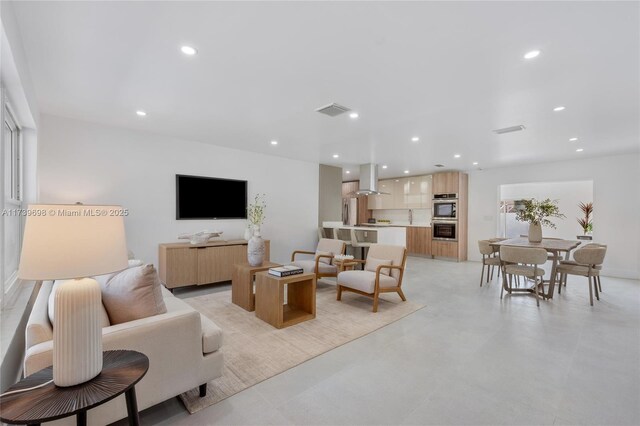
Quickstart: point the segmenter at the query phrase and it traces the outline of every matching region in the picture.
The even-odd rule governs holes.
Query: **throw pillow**
[[[322,255],[334,256],[335,255],[331,252],[325,251],[316,251],[315,255],[316,257]],[[319,259],[319,262],[331,265],[332,259],[324,257],[323,257]]]
[[[373,258],[369,256],[366,261],[365,270],[373,272],[377,272],[376,271],[379,265],[393,265],[392,260],[382,259]],[[390,276],[392,270],[388,268],[383,268],[380,273],[386,275]]]
[[[108,278],[103,285],[101,282],[103,303],[109,316],[112,325],[119,324],[167,312],[162,295],[161,286],[157,272],[152,264],[145,265],[126,269]]]
[[[49,296],[48,303],[48,314],[49,320],[53,328],[54,325],[55,309],[54,310],[55,302],[55,293],[60,284],[67,280],[56,280],[53,285]],[[101,303],[101,319],[102,327],[108,327],[111,325],[106,311],[103,305]]]

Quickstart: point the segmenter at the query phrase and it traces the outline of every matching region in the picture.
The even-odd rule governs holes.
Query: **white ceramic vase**
[[[251,239],[252,235],[252,230],[250,225],[248,225],[244,232],[244,239],[248,241]]]
[[[255,227],[253,235],[248,242],[248,263],[252,266],[261,266],[264,260],[265,252],[265,243],[261,236],[259,227]]]
[[[88,278],[67,280],[56,289],[54,301],[53,360],[53,379],[56,386],[63,387],[73,386],[90,380],[99,374],[103,365],[102,342],[101,309],[102,302],[100,285],[94,279]]]
[[[529,227],[528,238],[530,243],[540,243],[542,240],[542,228],[540,224],[539,223],[537,224],[531,223]]]

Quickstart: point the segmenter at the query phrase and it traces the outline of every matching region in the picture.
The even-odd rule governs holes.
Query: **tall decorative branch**
[[[265,194],[256,194],[253,203],[250,203],[247,209],[247,218],[250,224],[255,228],[259,227],[264,221],[266,217],[265,214],[266,209]]]

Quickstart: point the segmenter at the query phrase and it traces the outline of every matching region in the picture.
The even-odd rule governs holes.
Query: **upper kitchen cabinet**
[[[378,183],[378,191],[385,193],[386,194],[372,195],[368,195],[368,208],[372,210],[389,209],[394,209],[394,193],[395,189],[393,180],[380,180]]]
[[[355,193],[359,188],[359,182],[357,181],[352,181],[350,182],[343,182],[342,187],[342,197],[345,198],[354,198],[356,197]]]
[[[458,193],[460,186],[460,172],[444,172],[440,173],[433,174],[433,181],[432,192],[433,194],[454,193]]]
[[[398,178],[392,180],[393,184],[392,186],[393,202],[390,208],[395,209],[405,209],[408,199],[409,187],[407,178]]]
[[[421,176],[417,176],[408,178],[407,179],[405,185],[405,208],[411,209],[418,208],[423,208],[421,189]]]
[[[431,207],[432,190],[431,192],[432,180],[431,175],[426,175],[407,178],[400,178],[384,180],[379,181],[378,190],[387,194],[368,196],[368,208],[372,210],[391,209],[406,209],[427,208]]]
[[[426,175],[424,176],[420,176],[418,180],[420,185],[420,200],[421,208],[432,208],[432,196],[433,192],[432,191],[433,179],[432,175]]]

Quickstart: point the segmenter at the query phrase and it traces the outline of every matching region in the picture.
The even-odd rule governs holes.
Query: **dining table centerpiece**
[[[265,194],[256,194],[253,201],[247,208],[247,218],[250,225],[253,230],[253,234],[248,241],[247,254],[248,263],[252,266],[261,266],[264,260],[265,252],[265,242],[260,233],[260,226],[264,223],[266,207]]]
[[[557,204],[557,200],[546,199],[541,201],[534,199],[526,199],[521,202],[520,206],[516,211],[516,220],[529,223],[529,227],[528,236],[529,242],[538,243],[542,241],[542,226],[544,226],[555,229],[556,225],[548,218],[565,218],[566,216],[560,212]]]

